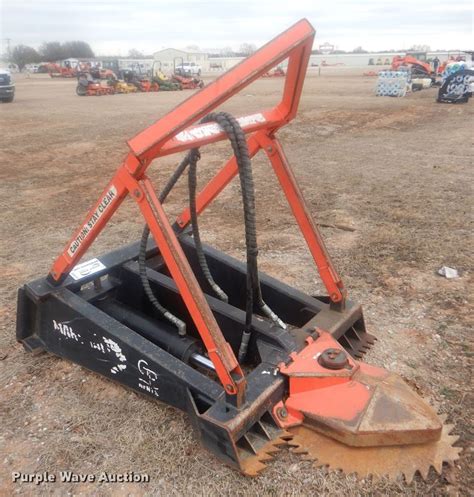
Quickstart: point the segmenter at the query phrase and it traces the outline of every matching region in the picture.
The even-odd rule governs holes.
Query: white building
[[[153,64],[153,59],[139,59],[123,58],[119,59],[102,57],[104,58],[97,57],[91,62],[97,62],[101,67],[105,69],[109,69],[115,72],[126,70],[133,70],[140,74],[146,74],[151,72]]]
[[[197,65],[201,66],[202,70],[207,72],[209,68],[208,54],[203,52],[195,51],[188,51],[171,48],[168,48],[155,52],[153,56],[155,61],[161,63],[161,70],[166,73],[173,71],[175,64],[178,65],[184,62],[193,62]]]

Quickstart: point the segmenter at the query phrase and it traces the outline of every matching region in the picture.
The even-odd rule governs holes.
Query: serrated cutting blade
[[[289,430],[293,437],[288,442],[294,453],[301,454],[305,459],[314,460],[317,467],[327,466],[329,470],[340,470],[347,474],[355,474],[361,478],[371,476],[377,478],[387,477],[393,480],[403,476],[407,483],[411,483],[417,471],[425,481],[432,466],[441,475],[443,463],[453,464],[458,459],[462,448],[452,446],[460,437],[450,434],[454,425],[444,424],[439,441],[422,444],[394,446],[360,447],[351,447],[319,433],[305,426],[300,426]]]

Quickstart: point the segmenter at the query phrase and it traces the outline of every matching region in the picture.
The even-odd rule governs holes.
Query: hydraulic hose
[[[179,335],[186,335],[186,324],[176,316],[170,312],[163,306],[160,303],[154,294],[149,282],[146,272],[146,249],[150,231],[149,226],[146,224],[143,230],[140,245],[138,262],[139,264],[139,275],[146,295],[151,303],[158,312],[170,322],[178,328]],[[190,159],[190,153],[188,153],[176,169],[159,195],[159,201],[163,203],[174,186],[188,166]]]
[[[200,158],[200,153],[198,149],[192,149],[189,154],[190,158],[188,173],[189,201],[191,223],[194,241],[196,249],[197,258],[203,274],[216,295],[224,302],[228,302],[228,297],[226,294],[215,281],[209,269],[202,245],[198,224],[198,217],[196,203],[197,173],[197,163]]]
[[[241,187],[244,216],[247,268],[246,275],[246,314],[244,331],[239,349],[238,358],[241,363],[245,359],[251,335],[254,304],[268,317],[280,327],[286,329],[286,326],[264,301],[259,280],[257,259],[258,253],[256,222],[255,194],[250,157],[244,132],[235,118],[229,114],[224,112],[208,114],[201,122],[215,122],[224,130],[230,141],[237,162]],[[227,302],[228,298],[224,291],[215,282],[209,269],[203,249],[199,231],[196,201],[197,173],[197,163],[200,158],[200,153],[198,149],[193,149],[186,156],[177,168],[159,196],[160,202],[164,202],[167,196],[188,166],[189,166],[188,178],[190,215],[197,256],[201,269],[210,286],[221,300]],[[150,231],[147,224],[142,233],[139,256],[139,267],[140,277],[146,294],[153,305],[164,317],[178,327],[178,332],[182,335],[186,333],[185,324],[160,304],[153,293],[146,274],[146,247]]]
[[[245,134],[236,119],[230,114],[223,112],[209,114],[200,122],[216,122],[229,138],[237,162],[241,187],[244,215],[247,264],[246,287],[246,314],[245,325],[239,350],[238,358],[241,363],[245,359],[251,335],[253,312],[255,303],[262,312],[279,326],[286,329],[286,326],[263,300],[258,272],[257,258],[258,254],[255,199],[255,193],[251,163]],[[190,204],[191,218],[197,253],[203,272],[209,274],[208,282],[214,288],[213,283],[202,248],[199,234],[195,201],[196,175],[196,165],[200,155],[196,149],[193,154],[189,171]]]

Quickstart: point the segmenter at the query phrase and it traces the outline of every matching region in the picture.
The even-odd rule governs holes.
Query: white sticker
[[[94,258],[89,260],[75,266],[70,272],[70,276],[76,281],[90,275],[100,271],[107,267],[96,258]]]
[[[213,122],[214,123],[208,123],[185,130],[176,135],[176,139],[181,142],[186,142],[217,135],[222,132],[222,128],[218,124]],[[260,113],[244,116],[237,119],[238,123],[244,128],[259,123],[265,123],[266,121],[265,117]]]

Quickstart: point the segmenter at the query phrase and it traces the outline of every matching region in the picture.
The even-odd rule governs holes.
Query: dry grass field
[[[46,274],[50,266],[127,151],[126,141],[189,95],[187,91],[93,97],[76,97],[74,80],[54,80],[45,75],[18,76],[16,101],[0,106],[1,139],[0,162],[2,229],[0,241],[0,448],[0,495],[165,495],[293,496],[472,495],[472,258],[473,104],[445,105],[435,103],[435,88],[397,99],[374,96],[375,79],[343,68],[308,74],[298,118],[279,135],[316,221],[351,226],[355,231],[322,228],[327,245],[352,299],[363,304],[369,331],[380,338],[365,359],[398,372],[454,424],[463,450],[460,460],[440,477],[431,472],[426,483],[418,476],[413,483],[363,480],[314,468],[310,463],[284,449],[260,476],[251,480],[222,465],[199,446],[183,413],[139,395],[68,362],[45,354],[30,356],[15,340],[16,291],[23,283]],[[264,157],[254,159],[261,269],[305,291],[317,294],[320,284],[303,241]],[[244,245],[238,185],[235,181],[203,216],[201,225],[204,240],[235,256],[243,257]],[[151,482],[143,484],[12,484],[12,471],[56,473],[61,470],[97,474],[103,471],[149,473]],[[143,225],[134,203],[128,200],[90,251],[92,256],[138,239]],[[268,107],[278,98],[281,80],[275,78],[258,81],[224,106],[237,115]],[[228,144],[220,143],[202,152],[199,180],[202,185],[229,153]],[[151,176],[159,189],[179,158],[169,156],[152,167]],[[172,194],[166,210],[172,215],[188,200],[185,181]],[[435,274],[442,265],[458,268],[461,277],[450,281]]]

